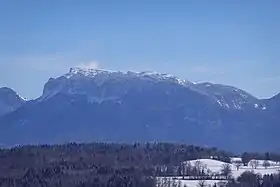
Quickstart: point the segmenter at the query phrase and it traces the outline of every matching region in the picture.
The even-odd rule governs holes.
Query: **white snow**
[[[98,86],[110,80],[114,80],[115,82],[122,81],[130,79],[145,80],[151,81],[155,83],[158,83],[166,81],[173,84],[177,84],[190,89],[206,96],[210,96],[213,101],[219,104],[222,108],[229,109],[241,110],[245,104],[249,102],[248,99],[249,96],[241,90],[234,88],[226,86],[220,85],[216,85],[208,82],[196,84],[166,73],[160,73],[152,71],[135,72],[131,71],[116,71],[100,69],[90,69],[78,67],[74,68],[71,68],[69,72],[64,75],[65,79],[59,79],[57,80],[62,81],[62,85],[64,85],[63,81],[65,81],[65,84],[68,84],[68,79],[75,81],[74,87],[77,83],[80,87],[84,80],[89,83],[92,77],[94,84],[95,82]],[[227,95],[228,93],[227,89],[230,89],[240,95],[235,98]],[[258,108],[264,110],[267,108],[263,105],[251,103],[251,107]],[[64,88],[51,87],[58,91],[51,91],[54,93],[58,92],[65,91]],[[206,90],[205,92],[205,87],[211,87]],[[51,96],[54,94],[47,94],[47,96]],[[46,98],[44,95],[42,98]]]
[[[272,166],[279,166],[280,168],[280,164],[274,161],[272,161],[268,160],[268,161],[271,167]],[[250,161],[249,164],[249,166],[252,161],[257,161],[259,164],[259,166],[263,166],[263,163],[266,161],[264,160],[254,160],[254,159]]]
[[[75,76],[75,77],[80,76],[91,77],[93,78],[97,76],[98,75],[110,75],[112,74],[121,76],[122,75],[134,77],[147,77],[147,76],[155,78],[159,80],[167,80],[174,81],[179,84],[182,85],[186,85],[186,83],[191,83],[185,80],[181,79],[180,79],[175,76],[168,74],[164,73],[160,73],[152,71],[135,72],[129,71],[115,71],[100,69],[89,69],[77,67],[75,68],[70,68],[70,69],[69,73],[65,74],[64,77],[68,79],[70,79]]]
[[[268,108],[264,105],[262,105],[254,104],[254,107],[259,109],[266,110]]]
[[[81,68],[77,67],[75,68],[70,68],[70,69],[69,73],[68,73],[63,76],[69,79],[75,75],[81,75],[89,77],[94,77],[98,74],[107,73],[115,73],[119,71],[104,70],[102,69],[93,69]]]
[[[242,109],[240,105],[242,105],[236,100],[234,100],[232,101],[234,108],[239,110]]]
[[[217,184],[218,187],[219,186],[226,186],[224,185],[218,185],[220,183],[227,183],[227,181],[213,180],[206,180],[205,183],[207,186],[211,186],[211,187],[215,184]],[[183,184],[184,187],[185,183],[187,187],[197,187],[200,181],[185,181],[181,183]]]
[[[198,160],[193,160],[188,162],[193,166],[195,165],[195,163],[199,161],[203,165],[209,169],[213,172],[218,172],[220,171],[223,164],[226,164],[223,162],[212,159],[196,159]]]
[[[178,183],[180,182],[181,183],[181,187],[187,186],[188,187],[197,187],[199,182],[199,180],[182,180],[176,177],[175,178],[173,177],[168,177],[164,178],[160,177],[162,178],[158,178],[158,180],[164,183],[165,179],[166,180],[174,181]],[[228,181],[219,180],[206,180],[204,181],[207,186],[211,185],[210,186],[212,187],[214,184],[225,183]]]
[[[16,95],[20,96],[18,97],[24,101],[27,101],[27,99],[23,97],[18,94]]]
[[[232,164],[234,162],[242,162],[242,158],[238,157],[232,157],[231,160]]]
[[[229,109],[230,107],[228,103],[226,102],[224,97],[222,95],[219,101],[219,99],[216,101],[220,106],[225,107]]]
[[[252,169],[249,162],[248,166],[241,166],[239,170],[237,170],[236,166],[233,164],[228,164],[231,166],[233,174],[232,175],[236,180],[240,175],[246,171],[251,171],[258,174],[262,175],[278,173],[280,169],[280,164],[273,161],[268,162],[272,165],[266,169],[262,165],[264,161],[265,160],[257,160],[259,163],[259,167],[258,165],[257,169]],[[206,167],[206,170],[209,169],[214,173],[220,173],[221,171],[222,166],[227,163],[221,161],[210,159],[199,159],[195,160],[187,161],[185,163],[189,162],[193,167],[198,160],[200,162],[202,166]],[[199,182],[199,180],[182,180],[182,176],[177,176],[173,177],[166,177],[168,178],[163,177],[159,177],[158,180],[160,181],[169,180],[177,182],[181,181],[180,182],[182,185],[182,187],[185,185],[188,187],[197,187]],[[205,179],[206,185],[210,185],[213,186],[216,182],[216,184],[225,182],[227,181],[219,180],[206,180]],[[231,158],[231,162],[238,162],[242,160],[242,159],[238,157],[233,157],[235,158]]]
[[[198,180],[181,180],[182,187],[184,187],[186,185],[188,187],[197,187],[199,182]],[[216,183],[217,184],[222,182],[226,182],[227,181],[215,180],[205,180],[205,183],[208,187],[209,185],[212,186]]]
[[[258,169],[253,169],[250,165],[250,161],[248,165],[249,166],[241,166],[239,170],[238,171],[236,167],[234,164],[230,164],[230,165],[232,169],[234,179],[235,178],[239,177],[243,172],[248,171],[252,171],[256,173],[258,173],[262,175],[277,173],[278,173],[278,170],[280,170],[280,165],[277,165],[276,162],[270,161],[269,161],[271,164],[271,166],[266,169],[264,168],[266,167],[262,166],[263,162],[263,160],[258,160],[259,164],[260,165],[256,168]],[[209,159],[199,159],[197,160],[188,161],[194,166],[197,161],[200,161],[202,165],[204,165],[213,172],[220,172],[223,165],[228,163],[220,161]],[[240,158],[232,158],[235,160],[242,159]]]
[[[220,102],[222,101],[217,100],[217,103],[221,106],[222,106],[224,105]]]

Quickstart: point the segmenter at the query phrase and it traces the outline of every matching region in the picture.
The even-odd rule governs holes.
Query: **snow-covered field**
[[[198,185],[199,181],[197,180],[182,180],[174,179],[175,182],[180,183],[181,183],[181,187],[187,186],[188,187],[198,187]],[[225,183],[228,181],[215,180],[206,180],[204,181],[206,186],[210,186],[212,187],[214,184]],[[169,179],[172,181],[172,178]]]
[[[239,177],[243,172],[248,171],[252,171],[261,175],[271,174],[276,173],[278,173],[278,170],[280,170],[280,165],[275,162],[271,161],[268,162],[270,162],[270,166],[266,169],[263,165],[264,160],[257,160],[259,164],[256,169],[252,168],[251,164],[250,164],[252,161],[249,162],[248,166],[241,166],[238,171],[237,168],[235,165],[236,164],[230,164],[230,165],[232,169],[232,176],[235,178]],[[209,169],[213,172],[217,173],[220,172],[223,165],[227,163],[210,159],[200,159],[196,160],[189,161],[193,167],[197,161],[200,161],[202,165],[203,165],[208,169]]]
[[[259,164],[256,169],[252,168],[251,164],[249,163],[254,162],[253,160],[249,162],[248,166],[240,166],[239,170],[237,170],[237,168],[235,164],[228,164],[231,166],[232,170],[232,176],[236,179],[243,173],[246,171],[252,171],[257,174],[263,175],[270,174],[279,173],[280,169],[280,164],[269,160],[270,166],[266,168],[263,165],[264,160],[256,160]],[[204,168],[211,170],[212,173],[220,173],[221,171],[222,166],[227,163],[224,162],[211,159],[200,159],[196,160],[188,161],[193,167],[198,160]],[[176,178],[175,180],[173,176],[168,179],[172,180],[172,178],[177,182],[181,183],[182,187],[185,185],[188,187],[197,187],[199,182],[199,180],[180,180],[183,178],[178,176],[179,177],[174,177]],[[217,184],[221,182],[225,182],[226,181],[216,180],[205,180],[206,186],[211,185],[212,187],[215,183]],[[242,160],[239,158],[233,158],[232,161],[237,161]]]
[[[185,180],[183,181],[181,180],[182,187],[186,186],[189,187],[197,187],[199,182],[200,181],[192,180],[194,181],[189,181]],[[205,184],[206,186],[210,186],[212,187],[214,184],[225,183],[228,181],[213,180],[205,180]]]

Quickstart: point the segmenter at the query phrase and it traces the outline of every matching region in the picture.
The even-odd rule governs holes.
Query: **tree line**
[[[181,144],[152,142],[143,144],[139,143],[130,144],[118,143],[82,143],[80,144],[72,143],[61,145],[39,145],[19,146],[8,149],[0,149],[0,186],[11,187],[85,187],[154,187],[159,185],[157,178],[159,177],[195,175],[207,176],[210,173],[202,167],[193,168],[187,171],[182,168],[182,163],[191,160],[206,158],[212,158],[229,163],[231,158],[235,154],[215,148],[205,148],[197,146]]]
[[[114,186],[147,187],[156,185],[156,176],[169,176],[175,174],[175,170],[183,161],[201,158],[209,158],[213,156],[218,159],[228,161],[232,154],[225,151],[218,150],[217,148],[206,148],[190,145],[166,143],[155,143],[142,144],[138,143],[131,144],[109,143],[98,143],[80,144],[72,143],[61,145],[40,145],[20,146],[9,149],[0,149],[0,186],[12,186],[19,187],[24,186],[33,187],[45,186],[56,187],[63,186],[67,187],[94,186]]]

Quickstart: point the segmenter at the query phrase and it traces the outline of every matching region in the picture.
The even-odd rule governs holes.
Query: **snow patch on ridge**
[[[27,99],[23,97],[18,94],[17,94],[21,100],[25,101],[29,101]]]
[[[107,82],[114,83],[122,82],[128,80],[141,80],[156,83],[166,83],[177,84],[200,94],[204,95],[223,108],[228,109],[241,110],[247,107],[255,108],[260,110],[264,110],[266,109],[263,104],[259,103],[257,99],[243,91],[234,87],[225,85],[213,84],[209,82],[199,83],[194,83],[184,80],[172,75],[164,73],[160,73],[152,71],[144,71],[140,72],[128,71],[116,71],[101,69],[90,69],[78,67],[70,68],[70,71],[64,75],[55,79],[50,79],[45,87],[43,95],[41,98],[46,99],[51,97],[61,92],[69,94],[79,94],[92,95],[92,93],[82,93],[85,92],[94,92],[94,90],[89,91],[91,87],[91,84],[95,84],[98,86],[100,86]],[[99,102],[105,98],[100,98]],[[125,88],[124,90],[118,92],[125,92]],[[96,100],[94,98],[94,103]],[[166,93],[167,95],[170,93]]]
[[[254,107],[257,109],[266,110],[268,108],[264,105],[254,104]]]
[[[78,68],[70,68],[70,69],[69,73],[65,74],[64,77],[68,79],[70,79],[73,77],[81,76],[94,78],[99,75],[111,75],[109,76],[118,75],[122,75],[134,77],[151,77],[160,80],[169,80],[174,81],[181,85],[192,84],[192,83],[182,79],[180,79],[172,75],[164,73],[160,73],[151,71],[135,72],[129,71],[116,71],[100,69],[89,69],[77,67]]]

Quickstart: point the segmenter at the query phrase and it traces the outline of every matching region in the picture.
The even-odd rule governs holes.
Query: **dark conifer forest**
[[[0,154],[0,186],[7,187],[104,187],[153,187],[158,186],[162,187],[173,186],[180,186],[180,184],[171,181],[168,183],[160,184],[157,179],[159,177],[166,177],[173,178],[181,175],[180,166],[184,161],[193,160],[201,158],[211,158],[230,163],[230,158],[235,154],[228,152],[219,150],[216,148],[204,148],[190,145],[166,143],[150,143],[142,144],[138,143],[132,144],[106,143],[102,143],[80,144],[72,143],[63,145],[47,145],[21,146],[8,149],[1,149]],[[257,175],[250,173],[246,173],[238,179],[241,182],[229,180],[230,182],[226,185],[240,185],[242,183],[255,186],[257,185],[261,186],[264,181],[274,186],[279,183],[279,176],[270,176],[260,180]],[[278,155],[268,153],[264,154],[248,153],[243,153],[244,160],[258,157],[271,156],[276,159]]]

